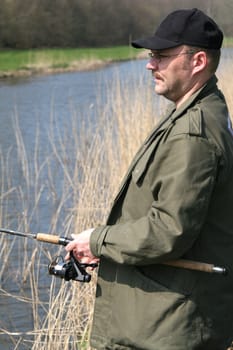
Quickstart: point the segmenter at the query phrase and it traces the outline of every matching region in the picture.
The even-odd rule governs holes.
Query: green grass
[[[223,46],[226,47],[233,47],[233,37],[228,37],[224,38]]]
[[[31,72],[36,71],[56,70],[57,69],[66,70],[70,69],[79,70],[94,68],[96,63],[97,67],[101,63],[134,59],[138,57],[142,52],[142,50],[137,50],[129,46],[116,46],[118,47],[98,48],[69,48],[47,49],[19,50],[0,50],[0,75],[8,74],[9,72],[17,75],[18,72],[25,71]],[[224,39],[224,47],[233,47],[233,37],[228,37]]]
[[[45,49],[23,50],[4,50],[0,51],[0,72],[16,71],[21,70],[27,70],[45,67],[50,68],[68,68],[74,64],[74,62],[96,60],[106,62],[111,61],[126,60],[134,58],[138,55],[139,52],[129,46],[117,46],[119,47],[103,48],[86,48],[80,49],[76,48],[58,49]]]

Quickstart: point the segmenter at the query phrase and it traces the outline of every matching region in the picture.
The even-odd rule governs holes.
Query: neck
[[[188,89],[186,93],[181,96],[180,98],[175,101],[176,109],[177,109],[188,99],[197,91],[203,87],[209,79],[210,78],[209,76],[204,79],[196,79],[196,80],[190,89]]]

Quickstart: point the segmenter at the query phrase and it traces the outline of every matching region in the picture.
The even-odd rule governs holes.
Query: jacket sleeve
[[[160,145],[141,183],[133,183],[134,187],[140,186],[141,191],[145,188],[148,194],[148,188],[152,199],[146,212],[136,219],[126,220],[112,226],[103,226],[96,229],[93,233],[91,239],[91,249],[94,255],[98,257],[103,256],[118,263],[144,265],[156,263],[180,257],[188,251],[199,235],[206,215],[216,179],[218,164],[218,156],[214,145],[204,137],[191,136],[186,134],[172,136],[167,142]],[[126,193],[127,199],[130,203],[130,194]],[[130,204],[140,206],[140,197],[139,202]],[[130,181],[134,182],[134,175]]]

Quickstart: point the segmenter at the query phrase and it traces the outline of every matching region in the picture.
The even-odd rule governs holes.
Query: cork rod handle
[[[56,235],[41,233],[37,233],[36,236],[36,240],[49,243],[56,244],[60,244],[60,237]]]

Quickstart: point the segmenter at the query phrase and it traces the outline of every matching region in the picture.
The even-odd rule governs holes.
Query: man
[[[215,22],[198,9],[174,11],[164,19],[152,37],[137,40],[132,43],[133,47],[149,49],[150,58],[147,68],[151,71],[155,81],[155,92],[174,102],[171,109],[149,136],[136,155],[126,175],[112,208],[106,225],[83,232],[67,246],[67,251],[73,250],[76,257],[83,262],[99,262],[98,281],[91,344],[96,349],[190,350],[225,350],[230,344],[233,337],[233,282],[232,261],[233,239],[233,138],[231,123],[223,96],[217,87],[215,73],[218,65],[223,35]],[[162,263],[179,258],[216,264],[227,268],[228,274],[224,276],[169,266]]]

